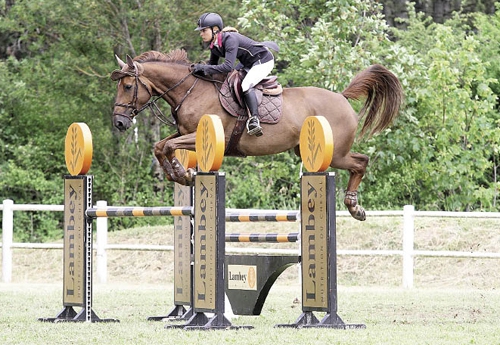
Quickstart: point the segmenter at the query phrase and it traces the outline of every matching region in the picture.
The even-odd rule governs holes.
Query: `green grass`
[[[164,328],[165,322],[146,321],[147,317],[165,314],[172,304],[170,285],[96,285],[94,292],[94,310],[101,318],[118,318],[120,323],[44,323],[36,320],[40,317],[54,317],[61,309],[61,286],[52,284],[0,284],[0,304],[2,308],[0,320],[0,344],[7,344],[244,344],[417,344],[500,344],[500,334],[498,330],[498,316],[500,312],[500,292],[496,290],[417,289],[348,287],[339,289],[339,316],[347,323],[365,323],[366,329],[345,330],[325,329],[288,329],[274,328],[276,324],[293,322],[300,314],[300,307],[292,302],[300,294],[300,285],[279,282],[272,289],[261,316],[242,317],[232,320],[233,325],[252,325],[253,330],[188,331]]]
[[[101,318],[117,318],[121,322],[104,324],[43,323],[36,320],[41,317],[55,317],[62,308],[62,252],[58,250],[36,250],[14,249],[13,284],[0,284],[0,344],[268,344],[276,345],[289,344],[471,344],[500,345],[500,332],[498,326],[500,311],[500,272],[497,259],[431,258],[417,257],[415,261],[415,289],[406,290],[401,288],[402,261],[399,257],[366,257],[338,256],[338,314],[347,323],[364,323],[367,329],[347,330],[321,329],[282,329],[273,327],[277,324],[294,322],[300,314],[300,305],[292,302],[301,295],[297,268],[290,268],[284,272],[272,289],[260,316],[238,318],[232,321],[234,325],[251,325],[255,329],[204,332],[164,329],[165,322],[148,322],[147,317],[165,314],[172,306],[173,256],[171,252],[108,251],[108,284],[94,284],[94,310]],[[443,250],[500,252],[500,220],[430,219],[416,219],[415,248],[425,250]],[[401,249],[402,219],[389,218],[370,218],[364,223],[340,217],[337,222],[338,249]],[[172,226],[129,229],[109,234],[109,243],[157,244],[172,245]],[[298,224],[270,223],[236,224],[227,225],[227,232],[278,232],[297,231]],[[230,243],[230,247],[253,246],[273,248],[294,248],[297,244],[238,244]]]

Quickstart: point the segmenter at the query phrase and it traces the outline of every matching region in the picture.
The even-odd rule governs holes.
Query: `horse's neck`
[[[163,95],[163,99],[171,106],[172,110],[177,114],[179,124],[185,124],[186,120],[191,128],[191,122],[195,123],[198,117],[201,117],[205,112],[208,104],[212,104],[212,100],[217,98],[216,88],[213,86],[213,82],[203,80],[191,76],[188,67],[183,65],[162,65],[157,64],[152,68],[144,69],[144,76],[152,82],[157,90],[158,95]],[[198,100],[195,102],[191,101],[194,99]]]
[[[174,69],[170,68],[162,68],[160,64],[151,64],[144,68],[144,75],[147,79],[151,81],[155,87],[159,92],[163,92],[171,88],[188,73],[187,68],[185,73],[182,73],[179,69],[178,71]]]

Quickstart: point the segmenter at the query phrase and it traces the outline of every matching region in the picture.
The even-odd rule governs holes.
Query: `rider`
[[[196,64],[193,68],[193,73],[203,74],[228,73],[235,69],[245,68],[247,73],[241,84],[245,102],[251,116],[247,122],[247,131],[249,135],[262,135],[262,130],[258,116],[258,103],[254,88],[261,80],[268,76],[274,67],[274,56],[267,47],[278,50],[277,45],[273,42],[267,42],[259,43],[239,33],[233,28],[224,28],[223,21],[219,14],[215,13],[203,13],[198,20],[196,31],[200,31],[203,42],[208,44],[211,52],[208,64]],[[222,64],[217,64],[222,56],[225,60]],[[237,58],[239,63],[235,68],[234,64]]]

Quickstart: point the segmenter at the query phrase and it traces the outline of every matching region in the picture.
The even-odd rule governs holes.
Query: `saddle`
[[[219,94],[219,100],[226,111],[232,116],[238,117],[225,152],[225,156],[236,156],[245,157],[236,147],[244,131],[246,122],[248,118],[248,113],[244,101],[241,83],[247,72],[243,70],[237,71],[235,70],[228,75],[221,87]],[[254,87],[258,103],[259,119],[261,123],[275,124],[278,123],[282,115],[282,96],[283,88],[278,82],[276,76],[269,76]]]
[[[259,105],[262,103],[262,99],[263,95],[277,96],[282,93],[282,89],[281,85],[277,81],[277,76],[270,76],[265,78],[254,87],[258,101]],[[235,70],[229,74],[226,80],[232,95],[234,99],[238,104],[239,106],[244,108],[245,104],[243,98],[243,93],[241,83],[247,73],[243,70],[237,71]]]

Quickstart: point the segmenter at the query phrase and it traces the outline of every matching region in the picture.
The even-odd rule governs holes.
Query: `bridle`
[[[137,115],[147,108],[149,108],[154,116],[164,123],[171,126],[175,126],[175,120],[171,120],[166,117],[156,103],[160,99],[179,86],[191,75],[193,74],[191,71],[174,85],[154,98],[152,93],[144,81],[140,78],[137,68],[135,68],[134,73],[128,72],[121,72],[124,74],[120,79],[126,76],[130,76],[135,78],[135,83],[134,94],[131,102],[127,103],[127,104],[115,102],[114,107],[122,107],[126,109],[133,108],[130,114],[114,112],[112,116],[122,116],[127,118],[132,122]],[[138,90],[140,84],[145,88],[149,95],[149,101],[143,105],[140,109],[137,108]],[[197,83],[199,79],[195,78],[193,85],[188,90],[176,107],[171,111],[175,118],[177,113],[180,108],[187,97],[191,92]]]

